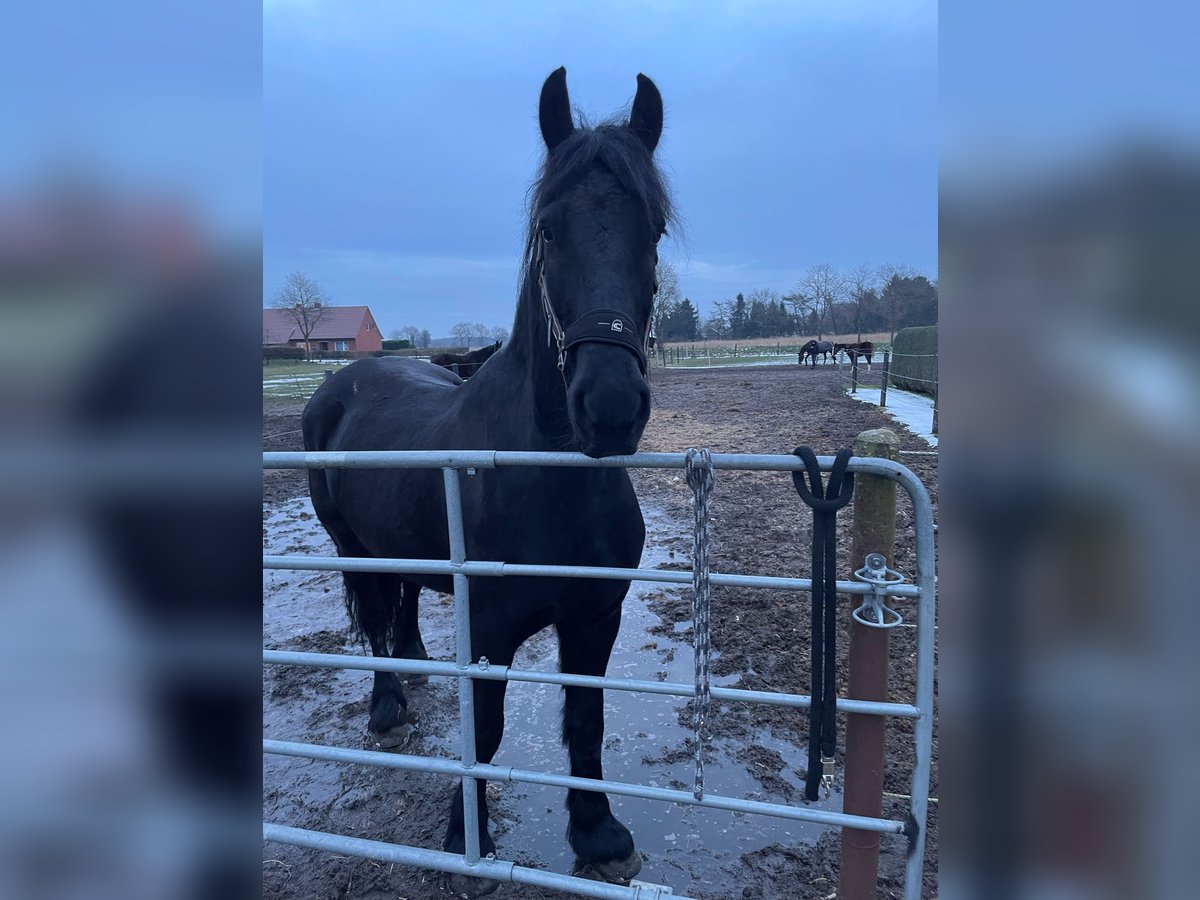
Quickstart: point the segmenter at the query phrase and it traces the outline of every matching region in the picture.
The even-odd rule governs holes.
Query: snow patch
[[[887,391],[887,406],[882,410],[886,415],[908,428],[912,432],[923,439],[931,446],[938,447],[938,437],[932,433],[933,410],[934,404],[932,398],[925,395],[901,390],[893,387]],[[878,406],[880,401],[880,388],[859,388],[856,393],[846,395],[856,400]]]

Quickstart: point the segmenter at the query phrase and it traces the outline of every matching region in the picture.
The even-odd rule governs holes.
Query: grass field
[[[696,367],[742,365],[775,365],[796,364],[800,347],[814,337],[803,336],[786,338],[761,338],[737,340],[715,340],[684,343],[666,343],[663,348],[671,355],[667,362],[668,367]],[[878,350],[890,345],[890,335],[885,332],[863,334],[863,339],[872,341]],[[856,342],[857,334],[847,335],[826,335],[822,339],[834,342]],[[662,355],[655,354],[655,363],[662,366]]]
[[[736,340],[717,340],[689,343],[669,343],[664,346],[671,356],[668,367],[686,367],[772,365],[796,364],[800,347],[812,338],[804,336],[785,338],[763,338]],[[346,360],[328,360],[308,362],[273,360],[263,367],[263,406],[265,411],[278,411],[285,407],[306,402],[323,380],[325,371],[350,363]],[[873,341],[878,349],[890,344],[890,335],[885,332],[863,334],[863,339]],[[858,335],[828,335],[823,338],[835,342],[854,342]],[[662,365],[661,357],[656,352],[651,359],[651,365]]]
[[[303,362],[272,360],[269,365],[263,365],[263,406],[265,411],[273,411],[308,399],[324,379],[326,370],[334,370],[350,361],[340,360],[330,360]]]

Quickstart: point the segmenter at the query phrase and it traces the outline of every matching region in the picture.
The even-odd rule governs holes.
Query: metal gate
[[[917,676],[915,704],[837,699],[838,711],[915,719],[915,756],[908,821],[867,817],[710,794],[699,797],[687,791],[529,771],[477,762],[475,751],[472,679],[531,682],[694,697],[696,685],[522,670],[471,659],[469,577],[525,576],[591,578],[683,584],[692,583],[693,572],[671,570],[514,564],[466,559],[459,479],[480,470],[510,467],[601,467],[685,469],[687,459],[683,453],[641,453],[630,456],[594,459],[579,453],[503,451],[264,452],[264,468],[434,468],[443,470],[451,559],[445,561],[294,556],[264,556],[264,568],[280,569],[452,575],[455,595],[456,662],[381,658],[300,652],[264,651],[264,663],[449,676],[458,678],[462,758],[455,760],[264,739],[265,753],[463,777],[466,852],[459,854],[350,837],[264,822],[263,840],[507,882],[554,888],[590,897],[645,900],[671,894],[670,888],[636,882],[628,886],[603,883],[479,856],[476,778],[546,785],[749,813],[908,837],[904,897],[919,900],[922,880],[934,705],[935,556],[932,505],[923,484],[907,467],[885,459],[853,457],[848,470],[881,476],[897,482],[908,493],[914,512],[917,561],[915,583],[878,586],[859,581],[838,581],[838,593],[915,598],[917,605]],[[794,472],[803,469],[802,461],[793,455],[711,454],[714,470]],[[812,580],[711,572],[710,584],[792,591],[812,591]],[[807,708],[811,699],[805,695],[711,687],[712,699]],[[833,457],[819,457],[822,471],[830,471]]]

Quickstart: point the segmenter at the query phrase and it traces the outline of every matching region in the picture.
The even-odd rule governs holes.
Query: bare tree
[[[460,322],[451,328],[451,334],[461,346],[469,346],[471,338],[475,332],[475,324],[467,322]]]
[[[473,323],[473,328],[472,337],[478,341],[481,345],[489,343],[491,329],[487,326],[481,323]]]
[[[493,341],[498,341],[503,342],[508,340],[509,336],[509,329],[499,326],[497,326],[490,329],[488,337]]]
[[[766,288],[760,288],[752,291],[746,296],[747,303],[760,302],[764,304],[768,304],[773,303],[779,299],[778,294],[773,290]]]
[[[712,303],[712,311],[705,322],[704,331],[706,338],[724,338],[728,336],[730,331],[730,317],[734,304],[734,300],[719,300]]]
[[[826,324],[833,319],[833,307],[845,297],[846,290],[845,281],[835,268],[825,262],[809,268],[801,278],[794,293],[806,300],[809,308],[817,312],[817,338],[822,338]]]
[[[852,307],[854,319],[853,323],[857,333],[857,341],[862,342],[862,330],[863,316],[866,305],[872,296],[877,293],[878,285],[878,276],[877,271],[867,264],[863,263],[850,272],[846,278],[846,284],[849,302]]]
[[[654,300],[651,318],[652,332],[661,339],[663,333],[662,327],[681,300],[681,296],[678,273],[670,262],[660,261],[656,268],[656,278],[658,285],[658,291]]]
[[[815,309],[814,301],[797,288],[793,293],[781,296],[781,302],[791,310],[791,314],[795,320],[798,333],[802,333],[810,315]]]
[[[419,347],[426,349],[430,347],[432,343],[432,337],[430,331],[427,329],[422,329],[419,335]]]
[[[421,330],[415,326],[411,325],[407,325],[400,328],[393,329],[389,335],[390,339],[395,340],[407,340],[413,348],[417,347],[421,334]]]
[[[291,272],[285,278],[284,285],[277,291],[272,304],[274,308],[286,311],[295,323],[304,342],[306,359],[311,356],[310,337],[320,322],[328,316],[331,307],[329,300],[316,282],[299,272]]]

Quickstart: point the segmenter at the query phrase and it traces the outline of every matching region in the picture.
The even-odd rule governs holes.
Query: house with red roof
[[[368,306],[331,306],[315,326],[309,338],[311,351],[370,351],[382,349],[382,334]],[[293,316],[285,309],[263,308],[263,345],[304,347],[304,338]]]

